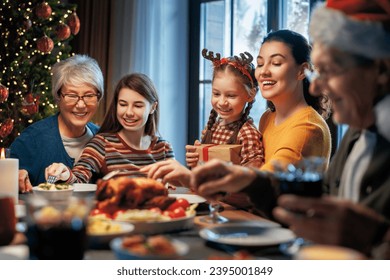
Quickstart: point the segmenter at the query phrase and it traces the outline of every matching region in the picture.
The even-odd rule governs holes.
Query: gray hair
[[[103,98],[104,92],[104,80],[102,72],[96,60],[86,55],[75,55],[53,65],[52,70],[52,94],[54,99],[58,102],[59,98],[59,91],[63,85],[80,85],[87,84],[91,86],[95,87],[99,95],[99,99]]]

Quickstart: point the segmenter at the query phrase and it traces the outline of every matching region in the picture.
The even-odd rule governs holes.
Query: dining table
[[[181,259],[192,260],[225,259],[239,259],[243,257],[250,259],[272,259],[270,260],[280,259],[284,260],[288,259],[292,259],[292,256],[283,252],[281,245],[277,243],[268,245],[260,244],[262,245],[249,246],[233,245],[207,240],[201,237],[199,233],[203,229],[209,229],[224,225],[235,225],[243,223],[272,223],[276,225],[275,222],[242,209],[240,209],[225,203],[221,203],[222,207],[220,214],[227,218],[228,222],[221,224],[213,224],[202,222],[202,216],[207,215],[207,211],[199,212],[194,218],[192,227],[187,229],[162,233],[166,237],[183,242],[189,246],[189,250],[187,254],[181,257]],[[0,260],[5,254],[5,259],[29,259],[27,241],[22,228],[15,236],[13,242],[9,245],[0,247]],[[109,244],[104,244],[97,248],[92,246],[86,250],[84,256],[84,260],[115,260],[116,256],[109,246]],[[178,194],[190,194],[189,188],[181,187],[178,187],[168,192]],[[19,194],[19,203],[23,205],[29,196],[34,195],[33,193]],[[204,201],[203,209],[207,208],[207,201]]]

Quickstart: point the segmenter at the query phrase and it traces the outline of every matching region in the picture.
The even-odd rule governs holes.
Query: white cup
[[[2,193],[9,194],[14,200],[14,204],[18,204],[18,196],[19,190],[18,183],[19,161],[18,159],[8,158],[4,158],[6,159],[0,159],[0,192]]]

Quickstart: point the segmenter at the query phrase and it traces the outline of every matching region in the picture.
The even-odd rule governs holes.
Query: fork
[[[47,181],[47,183],[52,184],[54,184],[57,180],[57,176],[49,175]]]

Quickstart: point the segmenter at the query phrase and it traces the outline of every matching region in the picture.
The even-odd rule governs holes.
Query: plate
[[[170,197],[174,197],[178,199],[181,198],[186,199],[190,204],[201,203],[206,202],[206,199],[198,195],[192,194],[171,194],[173,193],[169,194]]]
[[[112,226],[118,226],[120,227],[120,231],[113,232],[109,233],[105,232],[99,233],[88,233],[88,235],[89,243],[93,246],[95,245],[108,244],[112,239],[123,236],[130,233],[134,231],[134,227],[132,224],[128,223],[115,221],[106,220],[102,222],[104,222],[107,227],[107,225]]]
[[[224,244],[238,246],[267,246],[281,244],[292,240],[296,237],[291,230],[283,228],[279,226],[277,227],[272,223],[251,223],[239,223],[222,225],[211,228],[203,228],[199,233],[202,238],[208,241]]]
[[[73,183],[74,191],[75,192],[95,192],[97,190],[97,186],[98,185],[94,184],[76,183],[74,185]]]
[[[120,221],[130,223],[134,226],[134,231],[131,233],[138,234],[156,234],[172,232],[186,230],[192,228],[194,225],[194,219],[195,215],[185,217],[181,218],[177,218],[165,221],[140,222],[128,221]]]
[[[23,260],[28,259],[29,255],[29,249],[27,245],[21,245],[23,244],[19,245],[15,245],[1,246],[0,249],[0,260]]]
[[[136,254],[122,247],[122,238],[114,238],[110,243],[110,247],[114,253],[117,259],[122,260],[153,260],[176,259],[181,257],[187,254],[189,250],[189,246],[185,243],[181,241],[174,239],[170,239],[170,241],[175,248],[177,254],[173,256],[171,255],[142,255]]]

